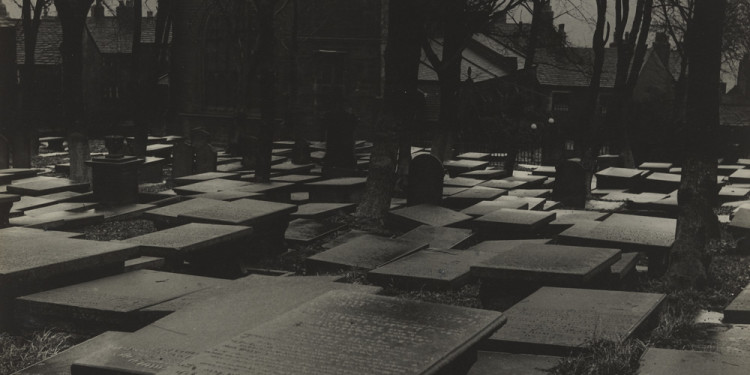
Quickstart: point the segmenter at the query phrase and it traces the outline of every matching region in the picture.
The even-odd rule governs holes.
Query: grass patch
[[[388,287],[384,288],[383,295],[390,296],[412,300],[426,302],[465,307],[474,308],[482,308],[482,304],[479,298],[479,283],[473,283],[465,286],[457,290],[437,291],[416,290],[403,290],[392,287]]]
[[[150,233],[155,232],[156,228],[151,220],[139,219],[137,220],[128,220],[108,222],[88,226],[84,228],[85,239],[90,240],[104,241],[115,240],[122,240]]]
[[[43,331],[38,331],[28,335],[18,336],[13,336],[6,333],[0,333],[0,374],[9,374],[20,370],[45,359],[57,354],[62,351],[75,344],[75,338],[69,334],[48,330]]]
[[[617,343],[606,340],[594,340],[587,345],[585,349],[576,355],[564,358],[558,365],[550,371],[554,374],[570,374],[625,375],[634,374],[638,371],[640,357],[646,348],[646,344],[638,340],[629,340],[622,343]]]

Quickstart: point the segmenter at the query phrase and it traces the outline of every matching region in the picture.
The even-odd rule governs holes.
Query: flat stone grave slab
[[[301,184],[311,182],[319,181],[323,178],[321,176],[298,174],[290,174],[271,178],[271,182],[286,182],[290,183]]]
[[[668,173],[670,168],[674,165],[672,163],[656,162],[644,162],[638,166],[638,169],[645,170],[653,172],[657,172]]]
[[[744,324],[725,324],[717,323],[713,324],[710,323],[706,324],[701,324],[701,334],[692,347],[696,350],[716,351],[725,354],[747,355],[750,354],[750,325]]]
[[[65,238],[53,235],[19,239],[12,241],[0,241],[0,270],[0,295],[14,296],[31,291],[36,291],[37,287],[43,286],[46,281],[53,280],[63,275],[82,274],[87,270],[95,270],[105,268],[110,265],[121,265],[125,260],[137,256],[138,247],[129,244],[104,242]]]
[[[472,152],[468,152],[460,154],[455,158],[459,159],[466,159],[473,160],[488,161],[490,158],[490,154],[488,153]]]
[[[194,195],[195,198],[211,199],[215,200],[226,201],[234,201],[240,199],[251,199],[253,198],[258,199],[264,196],[262,193],[247,192],[232,190],[225,190],[221,191]]]
[[[602,200],[617,201],[629,201],[638,204],[646,204],[650,203],[667,198],[670,195],[662,193],[654,193],[650,192],[634,193],[623,192],[619,193],[615,192],[616,193],[611,193],[605,196],[601,197]]]
[[[171,260],[185,260],[196,256],[205,257],[214,253],[218,253],[249,239],[253,232],[252,228],[244,226],[196,223],[187,224],[147,234],[126,239],[121,241],[130,244],[140,246],[140,254],[167,258]]]
[[[475,186],[445,198],[444,203],[446,206],[457,209],[462,209],[480,202],[488,200],[492,200],[508,193],[506,190],[477,186]]]
[[[732,183],[750,183],[750,169],[742,169],[736,171],[729,176],[729,181]],[[1,171],[0,171],[1,174],[3,172]]]
[[[362,177],[342,177],[308,183],[304,185],[306,190],[310,192],[310,200],[313,202],[352,203],[358,203],[364,194],[366,185],[366,178]]]
[[[555,177],[556,173],[556,167],[554,166],[543,166],[543,165],[536,168],[532,171],[532,175],[541,176],[551,177]]]
[[[477,352],[477,361],[466,375],[492,375],[503,374],[526,375],[545,375],[551,373],[551,369],[555,367],[560,361],[562,357],[522,354],[505,353],[482,351]]]
[[[476,179],[471,178],[459,177],[446,177],[443,182],[443,186],[464,187],[469,188],[478,185],[484,181]]]
[[[481,280],[483,289],[486,283],[493,284],[500,284],[506,288],[522,283],[530,283],[537,286],[543,285],[550,286],[582,287],[588,284],[598,276],[604,274],[609,274],[609,268],[620,259],[622,253],[618,249],[549,245],[523,244],[493,257],[476,263],[471,266],[471,273]]]
[[[398,209],[389,212],[388,218],[389,224],[407,231],[421,225],[442,226],[455,226],[469,221],[472,217],[450,209],[434,205],[422,204]]]
[[[174,182],[176,186],[180,186],[187,185],[209,180],[217,179],[236,180],[240,178],[240,173],[232,172],[205,172],[202,173],[186,176],[175,178]]]
[[[394,239],[372,235],[364,235],[345,243],[307,258],[306,262],[308,270],[321,271],[329,271],[358,269],[371,270],[389,262],[427,247],[427,242],[414,242],[401,239]]]
[[[639,375],[678,375],[703,374],[744,375],[750,371],[750,359],[747,355],[725,354],[712,352],[690,351],[654,348],[650,347],[646,351],[641,358],[640,362]]]
[[[561,243],[576,245],[606,246],[618,248],[628,251],[647,251],[651,262],[651,256],[664,256],[674,242],[676,226],[676,219],[617,214],[613,214],[600,223],[597,223],[587,228],[583,228],[577,225],[562,232],[557,238]]]
[[[462,210],[461,213],[475,217],[483,216],[502,208],[516,209],[523,210],[528,209],[528,203],[524,201],[508,200],[503,201],[482,201],[475,204]]]
[[[25,210],[24,215],[33,217],[38,216],[49,213],[64,211],[85,211],[97,205],[97,203],[85,202],[69,202],[65,203],[58,203],[51,205],[33,209]]]
[[[173,190],[180,195],[186,195],[216,192],[227,190],[237,190],[242,187],[249,186],[248,182],[224,179],[213,179],[194,183],[186,185],[173,187]]]
[[[459,193],[468,189],[469,188],[463,187],[456,187],[450,186],[452,187],[443,187],[442,190],[442,196],[445,197],[451,196]]]
[[[744,167],[746,166],[737,164],[733,165],[727,165],[719,164],[717,167],[717,173],[718,175],[727,176],[731,175],[733,173],[738,170],[746,168]]]
[[[15,314],[18,321],[25,326],[34,327],[50,326],[66,327],[75,331],[118,330],[131,330],[140,328],[144,324],[143,317],[138,316],[138,310],[216,285],[232,282],[228,280],[149,270],[140,270],[24,296],[16,299]]]
[[[480,170],[465,172],[458,175],[458,177],[465,178],[477,179],[483,181],[508,177],[508,173],[506,171],[499,169],[483,169],[485,170]]]
[[[495,350],[534,354],[566,355],[573,351],[582,349],[593,337],[620,342],[630,338],[657,310],[664,300],[665,295],[658,294],[601,290],[543,287],[503,313],[508,317],[508,323],[492,335],[487,344]]]
[[[292,243],[305,244],[321,239],[321,238],[346,227],[345,224],[336,223],[324,221],[318,221],[311,219],[299,218],[291,221],[285,233],[285,240]]]
[[[218,210],[229,208],[232,204],[230,203],[212,199],[196,198],[195,198],[150,210],[144,213],[144,218],[154,221],[157,227],[173,226],[178,224],[178,215],[211,207],[217,207]]]
[[[38,216],[22,216],[9,219],[9,225],[43,229],[60,229],[58,230],[71,229],[96,224],[104,221],[104,215],[98,213],[90,212],[57,211],[36,215]]]
[[[338,213],[348,213],[352,212],[356,209],[356,205],[351,203],[308,203],[299,205],[297,211],[291,214],[292,217],[312,219],[317,219],[332,216]]]
[[[125,261],[124,266],[124,272],[132,272],[138,270],[163,270],[166,264],[165,259],[160,257],[140,256],[140,257],[132,259]]]
[[[369,233],[364,231],[358,230],[352,230],[340,235],[333,239],[321,245],[322,248],[326,249],[330,249],[348,242],[356,238],[369,234]]]
[[[10,214],[19,214],[26,209],[30,209],[44,206],[49,205],[57,203],[53,200],[38,197],[26,196],[21,196],[20,200],[14,203],[11,209]]]
[[[556,219],[549,224],[552,225],[556,225],[568,227],[576,224],[582,221],[600,221],[607,217],[610,214],[594,211],[557,209],[550,211],[556,214]]]
[[[217,173],[218,172],[229,172],[246,173],[243,171],[244,167],[241,162],[229,162],[231,163],[222,164],[218,164],[216,168]]]
[[[13,374],[14,375],[71,375],[71,365],[78,359],[84,357],[97,350],[112,349],[112,345],[116,340],[128,335],[128,333],[113,331],[108,331],[67,349],[51,357],[47,358]]]
[[[198,301],[189,298],[204,293],[201,291],[188,295],[189,303],[174,304],[169,302],[154,306],[157,312],[175,312],[133,333],[119,337],[110,348],[90,352],[88,356],[79,358],[74,364],[73,373],[84,370],[90,373],[100,373],[105,370],[120,374],[155,374],[194,355],[235,336],[241,332],[257,327],[329,291],[341,289],[369,293],[378,293],[382,288],[333,282],[327,277],[274,277],[253,275],[236,281],[225,288],[206,290],[212,292]],[[172,301],[183,300],[179,298]]]
[[[252,225],[279,218],[288,218],[289,214],[297,210],[297,206],[289,204],[249,199],[242,199],[231,202],[221,202],[223,205],[215,205],[196,210],[178,214],[178,218],[188,222],[195,222],[237,225]]]
[[[723,202],[743,200],[747,199],[748,195],[750,195],[750,188],[738,188],[731,186],[725,186],[720,189],[719,194],[719,200]]]
[[[64,192],[53,193],[39,196],[38,198],[47,199],[51,200],[55,202],[61,202],[69,200],[73,198],[80,197],[86,193],[80,193],[69,191],[62,191]]]
[[[483,182],[478,186],[480,186],[510,190],[525,187],[529,183],[525,181],[512,181],[505,179],[501,179],[499,180],[491,180]]]
[[[525,182],[524,188],[530,188],[528,189],[538,188],[542,187],[548,178],[544,176],[522,175],[513,175],[503,180],[510,181],[518,181]]]
[[[15,194],[37,196],[64,191],[85,192],[90,190],[90,183],[77,183],[65,178],[54,178],[56,179],[14,184],[7,186],[7,192]]]
[[[244,186],[234,189],[234,190],[242,192],[262,193],[269,199],[279,201],[289,201],[290,197],[290,193],[295,183],[285,182],[272,182],[274,181],[266,183],[253,182]]]
[[[220,367],[225,374],[272,373],[317,374],[323,373],[356,374],[365,371],[371,373],[402,373],[421,374],[466,372],[474,360],[473,346],[505,323],[505,319],[500,312],[441,305],[374,295],[340,291],[332,291],[255,329],[244,332],[167,370],[163,374],[179,374],[186,370],[204,374]],[[380,330],[376,339],[370,331],[374,329]],[[341,330],[342,325],[347,325],[351,329]]]
[[[679,188],[681,178],[681,174],[675,174],[659,172],[654,172],[646,177],[643,186],[643,190],[654,192],[670,192]]]
[[[15,180],[33,177],[37,175],[38,171],[37,169],[17,168],[6,168],[4,169],[0,169],[0,174],[11,175],[13,180]]]
[[[548,198],[552,191],[551,189],[515,189],[508,191],[508,195],[512,196],[525,197]]]
[[[555,214],[551,212],[524,210],[504,209],[500,209],[474,219],[472,223],[476,225],[481,235],[486,239],[507,238],[511,239],[520,236],[528,236],[539,231],[544,226],[548,224],[555,219]]]
[[[470,171],[486,169],[490,162],[485,161],[473,160],[462,159],[460,160],[449,160],[444,162],[443,164],[445,168],[451,176],[456,176],[462,173],[468,172]]]
[[[608,195],[614,193],[624,193],[628,191],[627,189],[606,189],[596,188],[591,191],[591,194],[596,197],[600,197]]]
[[[585,204],[585,209],[587,210],[609,212],[620,211],[625,208],[625,203],[621,202],[614,201],[592,200],[587,200]]]
[[[146,146],[146,155],[150,156],[161,157],[167,159],[171,157],[172,150],[174,146],[171,144],[151,144]]]
[[[6,185],[11,183],[13,179],[13,175],[7,174],[0,174],[0,185]]]
[[[723,323],[744,324],[750,324],[750,285],[747,285],[735,298],[724,310],[724,316]]]
[[[642,170],[623,168],[611,167],[596,173],[597,188],[606,189],[618,189],[620,188],[627,189],[635,187],[647,172]]]
[[[277,164],[271,166],[271,170],[281,172],[285,174],[304,174],[311,171],[315,166],[314,164],[295,164],[290,161],[286,161],[286,158],[282,158],[285,160]]]
[[[614,282],[618,283],[627,278],[635,272],[636,266],[640,258],[640,254],[633,252],[631,253],[623,253],[620,259],[610,267],[610,273]]]
[[[750,159],[744,158],[739,158],[736,164],[745,166],[746,167],[750,167]]]
[[[0,238],[7,241],[13,240],[31,238],[36,238],[42,236],[58,236],[62,238],[78,238],[84,235],[80,233],[70,232],[49,230],[21,227],[9,227],[0,229]]]
[[[557,209],[562,206],[562,203],[557,201],[547,200],[546,200],[542,208],[543,211],[551,211]]]
[[[430,248],[443,249],[450,249],[459,247],[471,239],[474,235],[471,229],[467,229],[443,227],[436,227],[427,225],[423,225],[405,233],[397,238],[417,243],[428,243]]]
[[[534,197],[523,197],[504,195],[495,199],[495,201],[505,201],[520,202],[524,202],[528,204],[528,210],[532,210],[536,211],[543,210],[546,202],[546,198]]]

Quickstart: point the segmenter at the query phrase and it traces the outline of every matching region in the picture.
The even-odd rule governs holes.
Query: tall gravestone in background
[[[108,155],[104,157],[94,158],[85,163],[92,168],[92,188],[95,199],[103,204],[112,205],[138,203],[138,169],[145,160],[132,156],[124,156],[124,136],[106,136],[105,141],[108,151]]]
[[[191,132],[190,143],[178,142],[173,146],[173,164],[172,177],[174,178],[186,176],[199,173],[210,172],[215,172],[217,165],[217,153],[210,144],[210,133],[203,129],[193,129]]]
[[[354,131],[357,120],[353,114],[342,110],[329,112],[323,119],[326,127],[326,154],[323,160],[322,173],[325,178],[348,177],[356,175],[356,161],[355,152]]]
[[[411,162],[409,166],[408,184],[407,191],[407,204],[412,205],[425,204],[423,203],[439,205],[442,201],[442,197],[444,173],[443,165],[438,158],[429,154],[422,154],[415,157]]]
[[[176,178],[186,176],[193,174],[192,172],[194,160],[193,150],[191,146],[182,141],[179,141],[174,144],[173,150],[172,171],[172,178]]]
[[[556,173],[555,182],[553,190],[553,198],[568,206],[581,208],[585,207],[586,195],[586,185],[585,171],[580,162],[568,160],[562,160],[556,167]]]

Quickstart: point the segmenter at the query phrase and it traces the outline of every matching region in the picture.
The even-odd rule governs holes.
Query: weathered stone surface
[[[236,225],[228,225],[197,223],[190,223],[184,225],[127,239],[122,242],[140,246],[140,254],[161,257],[176,257],[180,258],[195,253],[210,252],[218,247],[236,241],[247,238],[253,234],[252,228]]]
[[[253,275],[233,282],[232,286],[218,293],[214,289],[200,300],[189,300],[187,304],[183,302],[162,304],[156,311],[168,311],[173,313],[134,333],[118,339],[112,349],[92,351],[89,356],[77,360],[72,373],[85,370],[92,374],[105,369],[118,374],[155,374],[171,365],[179,363],[194,355],[235,336],[240,332],[255,328],[329,291],[340,289],[371,293],[379,293],[380,287],[356,285],[331,282],[331,278],[311,277],[274,277]],[[196,296],[201,291],[188,296]]]
[[[163,374],[179,374],[186,370],[204,373],[220,368],[225,374],[276,373],[313,374],[326,373],[353,374],[366,373],[410,373],[417,374],[440,373],[458,373],[467,370],[472,360],[463,355],[481,340],[504,323],[505,318],[497,312],[434,304],[352,292],[332,291],[255,329],[242,333],[167,370]],[[373,336],[372,330],[379,330],[378,336]]]
[[[127,333],[112,331],[108,331],[86,341],[61,352],[49,358],[43,360],[13,374],[16,375],[71,375],[71,365],[78,359],[98,350],[109,350],[113,349],[113,345],[116,340],[128,335]]]
[[[529,282],[535,285],[567,286],[576,287],[584,286],[595,277],[603,273],[608,273],[609,267],[620,259],[622,253],[617,249],[596,248],[553,245],[542,245],[524,244],[472,265],[471,270],[472,274],[483,280],[500,280],[518,282]]]
[[[507,195],[521,197],[526,197],[545,198],[549,197],[551,193],[551,189],[515,189],[509,191]]]
[[[51,205],[33,209],[25,210],[23,215],[30,216],[38,216],[49,213],[64,211],[84,211],[93,207],[97,205],[97,203],[81,202],[69,202],[67,203],[59,203]]]
[[[516,209],[523,210],[528,208],[528,203],[524,201],[507,200],[505,201],[482,201],[460,211],[463,213],[475,217],[483,216],[490,213],[503,208]]]
[[[510,181],[506,179],[499,180],[493,180],[482,182],[479,186],[503,189],[510,190],[520,188],[526,186],[528,183],[524,181]]]
[[[392,225],[408,230],[412,229],[420,225],[443,226],[454,226],[470,220],[471,216],[466,215],[443,207],[426,204],[422,204],[414,206],[402,208],[389,212],[388,219]]]
[[[417,155],[410,163],[407,190],[407,204],[414,205],[426,203],[429,204],[440,204],[442,199],[443,189],[443,180],[445,172],[442,164],[439,159],[429,154]]]
[[[94,158],[85,162],[91,169],[93,194],[95,199],[100,202],[107,204],[122,204],[137,203],[139,191],[138,182],[138,174],[144,160],[133,156],[121,156],[117,158],[105,157]]]
[[[483,201],[487,201],[495,199],[500,196],[507,194],[507,190],[476,186],[475,186],[450,196],[445,199],[445,206],[456,209],[463,209],[467,207]]]
[[[530,188],[528,189],[538,188],[542,187],[548,178],[544,176],[534,176],[530,174],[525,174],[517,173],[518,171],[514,171],[514,175],[509,177],[504,180],[509,181],[521,181],[526,183],[522,188]]]
[[[50,180],[46,180],[8,185],[7,190],[9,193],[25,195],[37,196],[64,191],[86,192],[90,190],[90,186],[89,183],[77,183],[65,178],[57,178]]]
[[[245,199],[241,199],[236,201],[229,202],[212,201],[222,203],[221,205],[213,205],[200,209],[178,214],[178,217],[188,222],[196,222],[237,225],[252,225],[261,222],[286,217],[297,209],[295,205],[257,200]]]
[[[561,357],[537,355],[504,353],[479,351],[477,361],[472,367],[467,375],[492,375],[503,374],[526,375],[542,375],[549,374],[551,369],[557,365],[560,361]]]
[[[345,228],[345,224],[327,222],[323,221],[318,221],[310,219],[299,218],[289,222],[289,225],[285,233],[285,239],[290,242],[297,243],[308,243],[317,240],[338,230]]]
[[[550,211],[556,214],[556,219],[549,224],[552,225],[571,226],[582,221],[601,221],[610,214],[595,211],[573,210],[567,210],[557,209]]]
[[[316,166],[313,164],[294,164],[290,161],[286,161],[281,163],[270,166],[272,171],[282,172],[284,174],[304,174],[309,172]]]
[[[485,169],[483,170],[479,170],[462,173],[457,176],[459,177],[477,179],[483,181],[508,177],[508,173],[506,171],[499,169]]]
[[[295,174],[290,174],[271,178],[271,182],[284,182],[295,183],[299,184],[318,181],[322,179],[322,177],[313,175]]]
[[[580,349],[593,338],[605,339],[621,342],[632,336],[657,309],[666,297],[662,294],[643,293],[599,290],[543,287],[536,292],[515,305],[505,312],[509,322],[489,338],[489,344],[495,349],[534,354],[554,354],[567,355],[571,350]]]
[[[472,152],[468,152],[460,154],[455,158],[459,159],[466,159],[473,160],[488,161],[490,158],[490,154],[488,153]]]
[[[184,195],[217,192],[225,190],[239,190],[238,188],[244,187],[249,185],[248,182],[224,179],[212,179],[208,180],[175,187],[172,189],[179,194]]]
[[[182,177],[178,177],[174,179],[175,185],[180,186],[187,185],[209,180],[218,179],[234,180],[239,179],[240,174],[235,172],[203,172],[205,173],[196,174]]]
[[[110,264],[121,263],[137,254],[137,246],[121,243],[113,243],[64,238],[57,236],[41,236],[30,238],[25,238],[12,241],[0,241],[0,274],[0,295],[7,293],[15,295],[31,288],[37,283],[57,276],[100,267]]]
[[[23,168],[5,168],[0,170],[0,174],[8,174],[13,176],[13,180],[28,178],[33,177],[37,175],[38,171],[37,169]]]
[[[724,322],[727,323],[746,324],[750,324],[750,284],[744,288],[724,310]]]
[[[694,351],[687,351],[668,349],[648,348],[642,357],[640,363],[639,375],[674,375],[707,374],[742,375],[747,374],[750,369],[750,359],[745,355],[739,355]]]
[[[308,218],[309,219],[322,218],[334,215],[337,213],[346,213],[353,212],[357,205],[350,203],[307,203],[299,206],[298,207],[297,211],[291,214],[292,217]]]
[[[643,189],[652,192],[663,192],[665,193],[673,191],[679,188],[681,179],[681,175],[661,172],[655,172],[647,176],[643,184]]]
[[[672,168],[672,163],[654,162],[645,162],[638,166],[639,169],[646,170],[653,172],[657,172],[668,173],[669,169]]]
[[[471,229],[466,229],[443,227],[437,227],[426,225],[422,225],[406,233],[398,238],[417,243],[428,243],[430,248],[441,249],[449,249],[458,247],[473,237],[473,233]]]
[[[553,188],[553,197],[561,201],[566,205],[580,208],[584,207],[586,196],[586,185],[585,170],[579,162],[568,160],[564,160],[559,163],[556,169],[555,178],[555,182]]]
[[[132,259],[125,261],[124,266],[124,272],[131,272],[139,270],[160,270],[164,269],[166,263],[164,258],[159,257],[142,256]]]
[[[369,233],[364,231],[358,230],[350,230],[350,231],[338,236],[330,241],[326,242],[327,243],[322,244],[322,248],[329,249],[333,248],[346,243],[356,238],[369,234]]]
[[[622,168],[611,167],[596,173],[597,184],[597,188],[608,189],[613,189],[622,188],[627,189],[635,187],[646,172],[642,170]]]
[[[92,225],[104,221],[104,215],[92,212],[87,212],[57,211],[42,214],[35,216],[20,216],[9,220],[10,225],[27,227],[31,228],[48,229],[70,229],[87,225]]]
[[[445,168],[451,176],[456,176],[459,174],[475,170],[481,170],[486,168],[489,164],[489,162],[484,161],[461,159],[463,160],[453,160],[445,161],[443,164]]]
[[[750,183],[750,169],[742,169],[732,173],[729,177],[729,181],[733,183]],[[1,171],[0,171],[1,174],[3,172]]]
[[[459,193],[468,189],[469,188],[463,187],[443,187],[442,189],[442,193],[443,197],[446,197],[454,195]]]
[[[631,215],[613,214],[601,223],[595,223],[587,228],[577,225],[561,233],[558,238],[565,243],[610,246],[632,251],[647,250],[657,250],[664,251],[670,248],[674,242],[676,226],[676,219],[650,217]]]
[[[234,201],[240,199],[258,199],[264,195],[261,193],[247,192],[232,190],[224,190],[222,191],[199,194],[194,195],[195,198],[210,199],[224,201]]]
[[[360,201],[364,193],[366,184],[366,178],[362,177],[341,177],[304,184],[305,188],[310,192],[310,201],[315,202],[355,203]]]
[[[720,189],[719,194],[719,199],[724,202],[731,201],[743,200],[747,199],[748,195],[750,195],[750,189],[746,188],[739,188],[732,186],[725,186]]]
[[[526,234],[532,233],[555,219],[555,214],[551,212],[524,210],[501,209],[475,219],[474,222],[480,228],[482,233],[486,235],[493,235]]]
[[[521,197],[506,195],[508,196],[504,195],[499,197],[494,201],[504,201],[521,202],[525,202],[528,206],[528,210],[535,210],[533,211],[543,210],[545,204],[547,200],[545,198],[529,197]]]
[[[157,223],[157,225],[175,225],[177,222],[177,218],[180,214],[199,210],[211,207],[219,207],[218,209],[230,207],[231,203],[211,199],[195,198],[154,209],[144,213],[144,217]]]
[[[468,188],[478,185],[484,181],[476,179],[471,178],[459,177],[446,177],[443,181],[443,186],[464,187]]]
[[[226,280],[149,270],[140,270],[24,296],[16,299],[15,308],[16,317],[24,324],[32,326],[62,326],[71,327],[75,330],[118,329],[127,329],[140,328],[137,311],[143,308],[223,283],[230,283]]]
[[[750,352],[750,325],[744,324],[721,324],[721,322],[702,324],[696,328],[700,329],[700,335],[696,335],[696,339],[693,342],[695,350],[703,350],[722,353],[724,354],[743,355],[747,356]]]
[[[353,268],[371,270],[396,259],[427,247],[427,242],[417,243],[401,239],[394,239],[371,235],[363,235],[343,244],[307,258],[307,264],[309,268],[317,270],[334,270],[341,269],[348,270]]]
[[[77,238],[82,235],[81,233],[58,231],[21,227],[9,227],[7,228],[0,229],[0,237],[5,241],[9,241],[30,238],[36,238],[42,236],[58,236],[62,238]]]

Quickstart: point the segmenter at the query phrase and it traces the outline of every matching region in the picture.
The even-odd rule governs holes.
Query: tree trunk
[[[63,119],[63,123],[68,131],[68,136],[70,160],[70,179],[79,182],[90,182],[90,173],[88,168],[84,163],[90,156],[87,137],[87,127],[84,121],[84,107],[82,85],[83,61],[82,62],[83,39],[86,16],[94,0],[55,0],[55,4],[61,24],[63,33],[62,43],[63,77]]]
[[[417,90],[417,75],[420,58],[420,11],[416,0],[402,0],[389,3],[388,16],[389,21],[387,43],[385,54],[385,82],[383,106],[376,130],[370,164],[365,197],[359,205],[357,211],[358,220],[363,224],[380,226],[384,224],[384,219],[389,208],[395,181],[396,158],[398,143],[399,127],[414,120],[417,97],[421,95]]]
[[[270,182],[271,157],[275,122],[275,72],[273,68],[274,60],[274,45],[275,41],[273,20],[275,0],[263,0],[258,3],[259,29],[259,45],[258,50],[260,85],[259,83],[260,96],[261,123],[257,135],[258,145],[256,155],[255,180],[259,182]]]
[[[688,53],[690,64],[690,72],[688,76],[685,131],[682,138],[683,161],[682,179],[678,195],[679,209],[675,241],[671,254],[671,260],[667,275],[670,286],[677,288],[700,287],[705,283],[708,263],[710,259],[706,251],[710,241],[718,237],[718,222],[713,210],[717,200],[716,174],[718,150],[718,140],[716,134],[719,122],[721,54],[723,23],[726,0],[696,0],[694,18],[687,33]]]

